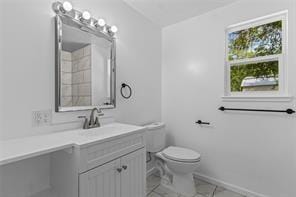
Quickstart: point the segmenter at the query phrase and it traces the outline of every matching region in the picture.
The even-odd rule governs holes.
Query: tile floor
[[[196,191],[197,191],[196,195],[193,196],[195,197],[246,197],[244,196],[225,189],[200,180],[196,180]],[[160,185],[160,177],[157,175],[153,174],[148,177],[147,178],[147,185],[146,189],[147,197],[182,197],[182,195],[177,194],[166,189]]]

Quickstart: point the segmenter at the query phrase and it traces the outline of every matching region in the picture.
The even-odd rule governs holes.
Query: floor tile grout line
[[[214,197],[215,194],[218,187],[219,186],[215,186],[215,188],[211,196],[212,197]]]
[[[145,195],[148,196],[149,195],[153,192],[158,194],[160,194],[154,191],[158,186],[159,188],[160,184],[158,184],[147,194]]]
[[[154,191],[162,184],[159,184],[158,186],[153,189],[153,193],[154,192],[157,194],[161,196],[164,196],[162,194],[157,192],[158,191]]]
[[[158,184],[151,189],[151,191],[146,194],[146,197],[152,193],[153,191],[154,193],[154,191],[160,184],[161,183]],[[153,176],[159,178],[161,177],[154,174],[152,174],[147,177]]]
[[[204,195],[204,194],[197,191],[196,193],[193,197],[197,196],[196,195],[200,195],[204,197],[215,197],[215,195],[219,186],[209,183],[205,181],[202,182],[206,182],[204,183],[214,186],[214,190],[210,193],[206,195]],[[160,188],[161,183],[158,184],[153,187],[152,187],[151,191],[146,194],[146,197],[147,197],[153,193],[154,193],[162,197],[165,197],[162,194],[154,190],[156,190],[159,186]],[[160,176],[156,174],[153,174],[149,176],[153,176],[159,178],[160,178]],[[183,195],[175,193],[179,196],[177,197],[183,197],[181,196]],[[240,197],[249,197],[244,195],[243,195]],[[194,179],[199,180],[201,179],[197,179],[196,178]],[[234,191],[228,190],[232,192]]]

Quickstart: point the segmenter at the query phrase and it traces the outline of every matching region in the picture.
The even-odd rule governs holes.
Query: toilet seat
[[[162,155],[168,159],[180,162],[199,162],[200,160],[200,154],[192,150],[184,148],[174,146],[170,146],[162,151]]]

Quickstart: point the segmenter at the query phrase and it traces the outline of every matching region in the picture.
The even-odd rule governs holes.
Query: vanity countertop
[[[142,132],[146,129],[144,127],[125,124],[117,123],[112,123],[103,126],[99,128],[95,128],[86,130],[81,129],[57,132],[49,134],[28,137],[8,140],[0,141],[0,165],[4,165],[10,163],[37,156],[68,148],[75,147],[83,147],[94,143],[98,143],[115,139],[138,132]]]

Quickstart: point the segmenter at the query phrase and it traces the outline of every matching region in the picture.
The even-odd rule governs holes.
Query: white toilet
[[[192,196],[196,193],[194,181],[193,177],[193,173],[197,168],[199,164],[200,160],[200,154],[192,150],[185,148],[180,147],[172,146],[165,148],[165,127],[164,123],[154,123],[146,126],[146,146],[147,152],[156,153],[156,165],[160,172],[162,178],[161,183],[163,186],[177,193],[181,194],[185,196]]]

